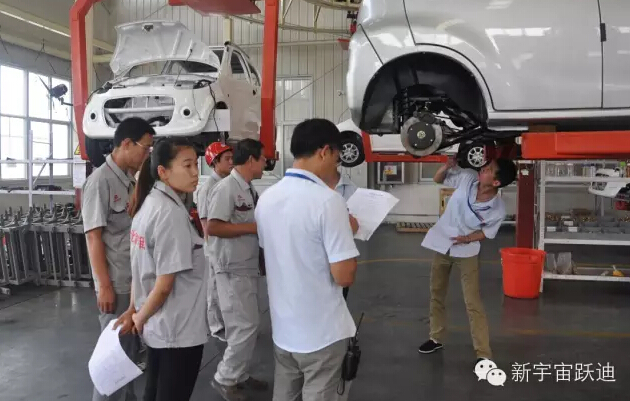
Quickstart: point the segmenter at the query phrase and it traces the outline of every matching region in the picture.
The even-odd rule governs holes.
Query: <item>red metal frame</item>
[[[522,158],[526,160],[560,160],[583,159],[622,159],[630,156],[630,131],[595,131],[591,132],[530,132],[522,135]]]
[[[265,150],[265,156],[270,159],[277,159],[277,154],[275,146],[275,87],[277,59],[279,0],[265,0],[265,13],[263,47],[263,60],[261,98],[261,129],[260,138]],[[87,51],[93,49],[86,49],[86,36],[85,17],[93,5],[102,0],[77,0],[70,9],[71,52],[72,60],[72,81],[74,112],[81,156],[82,160],[88,160],[85,147],[85,137],[82,125],[83,118],[88,98],[88,80]],[[175,0],[175,3],[190,4],[203,4],[202,0]],[[205,0],[206,5],[214,0]]]
[[[254,2],[249,0],[239,0],[241,1],[230,0],[168,0],[168,5],[173,6],[187,6],[193,9],[202,15],[219,14],[233,15],[236,14],[256,14],[260,13],[260,9],[256,6]]]
[[[88,97],[88,79],[87,60],[86,37],[85,17],[93,5],[102,0],[77,0],[70,9],[70,26],[71,52],[72,62],[71,66],[72,76],[72,90],[76,131],[78,135],[80,152],[82,160],[88,160],[85,148],[85,139],[82,125],[83,117]]]
[[[268,159],[278,160],[278,156],[275,145],[276,134],[275,115],[276,99],[275,88],[276,82],[278,35],[279,5],[278,0],[265,0],[265,12],[263,44],[263,57],[262,76],[261,99],[261,117],[260,140],[263,144],[265,157]]]

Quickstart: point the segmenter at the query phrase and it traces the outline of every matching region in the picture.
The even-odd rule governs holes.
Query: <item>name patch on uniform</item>
[[[145,249],[145,238],[137,233],[135,230],[131,230],[130,234],[131,238],[131,243],[135,245],[140,249]]]
[[[253,205],[247,203],[247,201],[240,195],[241,194],[237,195],[237,201],[235,205],[235,210],[237,211],[244,212],[249,211],[253,209]]]

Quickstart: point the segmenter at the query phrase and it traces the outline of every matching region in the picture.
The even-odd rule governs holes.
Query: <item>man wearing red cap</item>
[[[231,147],[220,142],[214,142],[207,147],[205,157],[207,163],[212,169],[210,175],[203,183],[198,190],[197,194],[198,216],[206,233],[207,216],[209,208],[208,200],[212,188],[222,179],[229,175],[233,167],[232,155],[233,153]],[[218,296],[215,279],[215,273],[212,264],[212,256],[210,253],[206,234],[205,237],[206,241],[205,245],[206,257],[210,266],[207,298],[208,302],[208,308],[207,313],[209,328],[213,337],[225,342],[225,331],[224,324],[218,301]]]

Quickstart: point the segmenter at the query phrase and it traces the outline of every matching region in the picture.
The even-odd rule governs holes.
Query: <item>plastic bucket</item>
[[[501,255],[503,274],[503,284],[504,294],[509,297],[515,298],[528,299],[538,298],[539,295],[546,252],[541,250],[525,248],[505,248],[500,251]]]

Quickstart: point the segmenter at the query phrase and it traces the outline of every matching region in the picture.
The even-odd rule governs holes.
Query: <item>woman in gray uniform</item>
[[[131,229],[132,305],[131,322],[123,322],[128,326],[133,325],[133,330],[141,334],[148,347],[144,401],[182,401],[189,400],[194,388],[202,358],[203,346],[208,340],[208,326],[206,320],[206,295],[207,271],[203,248],[203,238],[192,221],[183,199],[194,191],[198,182],[197,154],[191,144],[184,140],[162,140],[155,145],[150,158],[143,165],[130,207],[130,213],[133,218]]]

